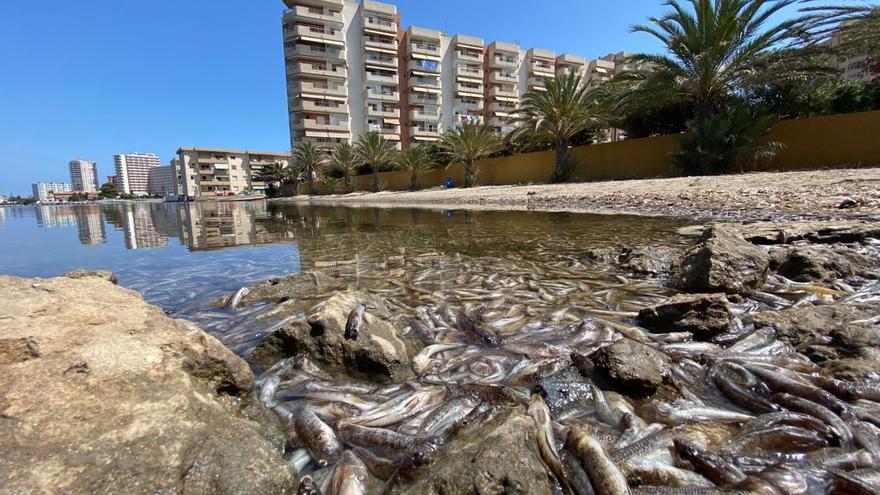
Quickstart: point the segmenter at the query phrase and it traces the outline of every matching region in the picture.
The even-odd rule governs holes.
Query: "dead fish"
[[[368,475],[367,469],[363,462],[350,449],[343,452],[341,457],[334,469],[330,484],[330,495],[362,495],[366,493],[366,486]]]
[[[317,485],[312,477],[306,474],[300,481],[297,493],[299,495],[320,495],[320,491]]]
[[[437,404],[444,395],[444,391],[440,389],[428,389],[405,395],[376,407],[359,416],[349,419],[352,423],[370,427],[377,427],[393,425],[419,413],[425,409]]]
[[[321,420],[309,407],[302,407],[295,416],[294,428],[298,437],[316,463],[321,466],[325,466],[331,461],[338,459],[341,454],[342,447],[332,428]]]
[[[569,430],[567,441],[568,448],[580,459],[581,463],[587,472],[592,482],[593,488],[597,495],[626,495],[630,493],[626,478],[614,462],[610,459],[601,443],[587,432],[579,427],[574,427]]]
[[[229,304],[230,309],[235,311],[241,302],[242,298],[248,295],[251,291],[251,289],[247,287],[241,287],[235,294],[232,298]]]
[[[487,329],[462,311],[458,317],[456,322],[458,327],[464,334],[466,338],[474,344],[489,347],[498,347],[501,343],[501,339],[491,331]]]
[[[693,406],[685,403],[670,404],[660,401],[653,401],[641,409],[643,414],[654,422],[664,423],[674,425],[712,421],[723,423],[742,423],[753,419],[752,415],[737,412],[718,408]]]
[[[364,324],[366,306],[362,304],[357,304],[350,313],[347,320],[344,333],[344,338],[347,340],[356,340]]]
[[[735,485],[745,480],[746,476],[743,472],[720,457],[704,450],[683,438],[674,439],[674,444],[679,455],[688,461],[694,466],[695,470],[713,482],[718,485]]]
[[[555,436],[551,422],[550,411],[546,404],[539,394],[533,394],[529,402],[528,412],[534,421],[538,431],[537,437],[538,443],[538,449],[543,460],[550,470],[557,478],[562,486],[568,486],[568,479],[557,448]]]

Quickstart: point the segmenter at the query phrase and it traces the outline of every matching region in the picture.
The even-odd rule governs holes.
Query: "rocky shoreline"
[[[195,326],[168,317],[132,292],[118,287],[111,273],[78,271],[50,280],[0,277],[0,450],[0,492],[263,493],[503,493],[676,493],[669,487],[780,494],[799,481],[819,490],[789,493],[867,493],[878,488],[869,470],[880,458],[880,393],[880,228],[865,222],[769,222],[682,229],[694,238],[690,248],[633,249],[626,246],[585,250],[577,263],[544,268],[550,280],[516,273],[472,274],[440,289],[419,286],[436,271],[438,252],[388,257],[387,266],[412,266],[413,273],[395,272],[410,293],[408,300],[351,286],[321,270],[278,277],[229,295],[220,304],[233,308],[264,303],[263,316],[284,322],[263,338],[246,359],[261,372],[257,380],[245,362]],[[582,292],[598,298],[604,287],[587,288],[575,273],[620,269],[621,286],[666,284],[677,292],[632,311],[611,304],[571,316],[567,297]],[[754,465],[758,458],[793,452],[819,459],[808,469],[793,460]],[[623,484],[610,492],[609,479]]]

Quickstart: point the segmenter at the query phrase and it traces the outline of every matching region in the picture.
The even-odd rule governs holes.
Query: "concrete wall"
[[[762,171],[782,171],[817,168],[864,166],[880,166],[880,111],[868,112],[782,121],[771,130],[769,138],[784,143],[787,148],[770,162],[758,167]],[[677,174],[669,154],[678,149],[681,135],[637,139],[574,148],[571,152],[578,164],[572,175],[572,181],[639,179],[637,178],[673,177]],[[477,185],[494,185],[542,183],[548,180],[554,165],[554,151],[545,151],[478,161]],[[453,165],[447,168],[441,167],[419,176],[420,188],[437,187],[444,183],[447,176],[452,177],[455,185],[460,186],[463,182],[463,166]],[[381,173],[379,178],[387,190],[400,191],[410,189],[410,177],[408,172],[394,171]],[[358,190],[370,190],[372,182],[371,175],[358,176]]]

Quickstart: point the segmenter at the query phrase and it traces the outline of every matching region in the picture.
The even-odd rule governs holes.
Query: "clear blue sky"
[[[98,161],[100,177],[113,173],[112,157],[116,152],[156,152],[166,165],[179,146],[209,146],[285,152],[289,145],[280,17],[284,7],[281,0],[101,0],[63,1],[3,0],[0,9],[0,193],[30,194],[30,184],[39,181],[68,181],[67,161],[78,158]],[[404,26],[415,25],[482,37],[488,41],[515,41],[526,47],[540,47],[592,58],[616,51],[656,51],[658,47],[648,35],[629,34],[629,27],[663,11],[660,0],[546,0],[397,0]]]

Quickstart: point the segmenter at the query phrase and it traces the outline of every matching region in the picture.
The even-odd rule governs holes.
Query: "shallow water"
[[[394,284],[417,272],[426,278],[420,281],[425,290],[453,286],[465,274],[528,275],[536,280],[557,278],[547,268],[573,266],[586,249],[609,246],[671,245],[686,242],[674,232],[688,222],[670,219],[540,212],[494,212],[356,209],[252,203],[83,205],[0,208],[0,274],[47,278],[75,268],[108,269],[118,274],[121,285],[139,291],[147,301],[159,306],[173,316],[197,322],[240,354],[245,354],[270,323],[255,320],[251,311],[235,312],[216,307],[215,302],[240,288],[271,277],[316,268],[347,280],[351,285],[401,297],[402,302],[413,303],[420,295]],[[608,288],[608,308],[630,311],[663,290],[651,283],[642,298],[637,287]],[[595,287],[620,284],[613,270],[594,271],[582,266],[572,275]],[[395,267],[396,257],[403,255],[415,261]],[[425,277],[426,263],[435,269]]]

